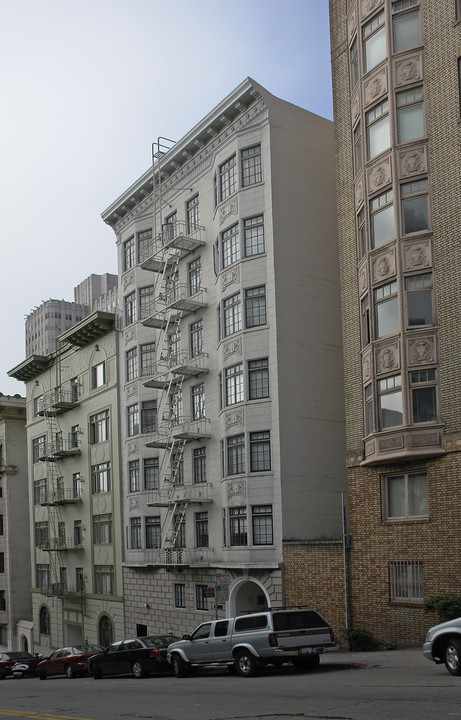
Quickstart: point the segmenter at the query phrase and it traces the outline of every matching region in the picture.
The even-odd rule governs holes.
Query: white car
[[[461,617],[434,626],[428,630],[423,647],[423,653],[426,658],[438,664],[445,663],[447,670],[453,675],[461,675]]]

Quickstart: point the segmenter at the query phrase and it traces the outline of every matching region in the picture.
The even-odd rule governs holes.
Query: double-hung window
[[[135,266],[135,240],[133,236],[123,243],[122,250],[122,261],[123,273]]]
[[[218,172],[218,189],[219,187],[218,201],[220,202],[226,199],[236,191],[237,187],[237,169],[236,156],[234,155],[221,165],[220,166]]]
[[[389,190],[372,199],[370,203],[370,212],[372,235],[372,244],[374,248],[378,247],[395,238],[394,219],[393,194],[392,190]]]
[[[225,401],[227,406],[244,401],[244,398],[243,362],[225,369]]]
[[[222,232],[221,237],[221,249],[222,267],[226,268],[236,262],[240,259],[240,250],[239,227],[237,223],[231,227]]]
[[[130,492],[137,492],[141,489],[140,484],[140,467],[139,460],[134,460],[128,462],[128,481],[129,485],[128,490]]]
[[[139,288],[139,319],[143,320],[151,316],[153,312],[154,308],[154,289],[153,285]]]
[[[186,214],[187,234],[191,234],[199,228],[199,198],[198,194],[186,202]]]
[[[95,593],[105,595],[114,595],[114,567],[111,565],[94,565],[95,587]]]
[[[159,457],[153,458],[145,458],[143,461],[144,483],[144,490],[154,490],[159,488]]]
[[[136,404],[127,407],[127,433],[128,437],[132,437],[140,433],[139,412],[139,406]]]
[[[33,464],[39,461],[41,457],[44,457],[46,452],[46,436],[44,435],[37,438],[33,439],[32,444],[32,450]]]
[[[130,545],[131,549],[140,549],[142,546],[142,536],[141,517],[131,517],[130,520]]]
[[[152,253],[152,230],[148,229],[137,233],[138,251],[138,262],[141,263],[148,259]]]
[[[149,401],[143,401],[141,404],[141,433],[150,433],[155,432],[157,425],[157,400],[151,400]]]
[[[410,372],[410,376],[412,415],[413,423],[419,423],[432,422],[437,421],[437,404],[436,381],[436,373],[435,369],[427,369]]]
[[[208,587],[207,585],[201,584],[195,584],[195,609],[198,610],[205,611],[209,609],[208,603],[208,599],[205,593]]]
[[[140,347],[140,353],[141,375],[143,377],[150,375],[154,372],[155,362],[155,343],[151,342],[151,343],[142,344]]]
[[[204,511],[202,512],[197,512],[195,515],[195,537],[196,547],[208,547],[209,543],[208,526],[208,512]]]
[[[146,548],[159,548],[161,545],[161,521],[160,516],[147,516],[145,519],[145,526]]]
[[[383,61],[387,55],[386,44],[385,21],[385,16],[384,11],[381,11],[370,20],[363,28],[364,59],[365,65],[365,72],[369,71]]]
[[[425,472],[409,473],[388,476],[383,479],[382,487],[383,493],[383,520],[405,520],[415,518],[427,517],[428,513],[428,497],[427,476]]]
[[[262,181],[261,147],[259,144],[241,151],[241,167],[242,187],[247,187]]]
[[[236,293],[223,301],[224,338],[225,337],[242,330],[242,314],[240,293]]]
[[[273,545],[273,530],[272,509],[271,505],[252,506],[252,525],[253,545]]]
[[[355,87],[359,79],[359,67],[358,48],[357,39],[356,37],[350,47],[349,53],[350,73],[350,80],[351,92]]]
[[[265,253],[264,228],[264,220],[263,215],[260,215],[249,218],[243,220],[244,246],[245,257],[249,257],[260,254]]]
[[[396,332],[399,328],[398,304],[397,287],[397,282],[393,281],[378,288],[374,291],[375,299],[376,325],[376,334],[377,338]]]
[[[366,117],[368,148],[368,157],[371,159],[388,149],[390,145],[389,105],[388,100],[385,100],[367,112]]]
[[[124,299],[125,321],[125,325],[128,326],[136,321],[136,292],[134,291],[127,295]]]
[[[401,188],[403,224],[403,233],[406,234],[423,231],[429,228],[428,188],[427,179],[402,184]]]
[[[419,0],[398,0],[392,4],[393,20],[393,32],[394,52],[401,52],[420,45],[421,43],[421,38],[419,22]]]
[[[428,325],[433,325],[432,273],[424,273],[408,277],[405,280],[408,326],[413,327]]]
[[[201,447],[193,449],[193,484],[206,483],[206,447]]]
[[[95,515],[93,518],[93,526],[94,544],[111,544],[112,540],[112,513],[107,513],[105,514]]]
[[[190,353],[191,357],[197,357],[202,354],[203,350],[203,321],[201,317],[200,319],[196,321],[190,325]]]
[[[247,328],[251,328],[265,325],[267,321],[266,314],[266,290],[265,285],[245,290],[245,323]]]
[[[93,494],[105,493],[111,490],[110,462],[105,462],[92,466],[91,470],[92,476],[92,490]]]
[[[109,411],[106,410],[89,417],[89,438],[90,444],[94,444],[105,441],[109,439]]]
[[[229,541],[231,546],[246,546],[248,543],[247,518],[247,512],[246,507],[237,507],[235,508],[229,508]]]
[[[184,516],[176,515],[174,518],[173,522],[175,538],[175,548],[183,548],[186,546],[185,533],[185,520]]]
[[[137,348],[135,347],[126,352],[126,378],[127,382],[131,381],[137,378]]]
[[[188,272],[189,296],[193,296],[201,290],[201,259],[199,256],[189,263]]]
[[[258,432],[252,432],[249,434],[250,454],[250,472],[257,472],[270,471],[271,467],[270,436],[270,431],[260,431]]]
[[[261,359],[253,360],[248,362],[248,396],[250,400],[260,399],[269,397],[269,375],[268,358],[263,358]]]
[[[201,383],[192,387],[192,419],[197,420],[201,419],[205,417],[205,392],[204,383]]]
[[[397,111],[397,121],[398,139],[400,143],[403,143],[424,137],[423,87],[418,87],[398,93],[396,97]]]
[[[186,608],[185,583],[174,583],[173,589],[174,607],[177,608]]]
[[[245,472],[245,449],[244,434],[241,434],[233,436],[227,438],[227,471],[229,475],[241,474]]]
[[[403,424],[403,409],[402,400],[401,379],[401,375],[395,375],[378,381],[379,399],[379,407],[380,429],[383,430],[392,427],[398,426]]]

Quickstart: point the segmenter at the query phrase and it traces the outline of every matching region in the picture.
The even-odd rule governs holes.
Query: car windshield
[[[88,653],[93,652],[102,652],[103,650],[104,649],[100,646],[95,644],[93,645],[81,645],[72,647],[72,653],[77,655],[80,654]]]
[[[179,639],[174,636],[150,636],[141,638],[147,647],[156,647],[165,648],[172,643],[177,641]]]
[[[25,659],[29,659],[32,657],[29,653],[25,652],[17,651],[13,651],[15,652],[10,652],[5,654],[5,656],[2,656],[2,659],[20,660]]]

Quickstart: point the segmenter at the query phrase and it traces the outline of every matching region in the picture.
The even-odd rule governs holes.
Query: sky
[[[5,374],[25,359],[25,315],[49,298],[73,300],[73,288],[92,273],[117,273],[115,234],[101,219],[101,213],[150,167],[152,142],[161,135],[178,141],[249,75],[276,96],[332,120],[328,0],[162,0],[0,0],[0,259],[0,393],[25,395],[25,386]]]

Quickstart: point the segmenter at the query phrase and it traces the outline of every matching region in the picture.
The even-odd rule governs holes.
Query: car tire
[[[92,665],[90,671],[93,678],[97,680],[103,678],[103,673],[99,665],[93,664]]]
[[[135,678],[139,679],[144,677],[145,675],[145,671],[143,666],[142,665],[139,661],[135,661],[132,666],[132,673]]]
[[[461,640],[457,638],[450,638],[446,644],[444,650],[444,661],[447,669],[450,674],[458,676],[461,675]]]
[[[245,677],[251,677],[255,675],[257,671],[257,666],[256,661],[254,657],[250,652],[246,650],[241,650],[235,657],[235,665],[236,671],[240,676]]]
[[[47,673],[45,669],[44,668],[40,668],[39,671],[39,676],[40,680],[46,680],[47,678]]]
[[[188,668],[186,663],[183,659],[179,654],[175,653],[171,658],[171,662],[173,669],[174,675],[178,678],[182,678],[188,675]]]
[[[67,665],[65,668],[65,673],[67,678],[72,679],[76,677],[76,674],[74,670],[71,665]]]
[[[296,658],[292,659],[292,664],[297,670],[301,672],[305,672],[314,670],[318,668],[320,663],[320,659],[319,655],[313,655],[313,656],[302,658]]]

